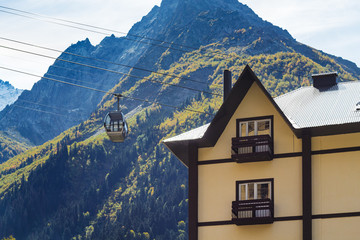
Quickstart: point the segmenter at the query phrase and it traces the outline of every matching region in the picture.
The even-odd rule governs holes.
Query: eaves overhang
[[[301,133],[295,129],[289,120],[265,88],[250,67],[246,65],[243,71],[238,79],[234,85],[227,99],[222,105],[218,111],[204,135],[202,141],[199,145],[199,147],[209,147],[214,146],[229,122],[238,107],[244,98],[251,87],[253,83],[256,83],[283,119],[292,130],[297,137],[301,137]]]
[[[290,113],[284,104],[277,104],[278,100],[274,100],[264,87],[251,68],[247,65],[234,85],[229,95],[216,114],[210,124],[201,127],[195,130],[197,135],[191,134],[194,130],[185,133],[163,141],[166,147],[187,166],[189,166],[189,154],[188,149],[190,145],[202,148],[207,147],[214,147],[233,115],[253,84],[256,83],[292,131],[297,138],[301,138],[305,134],[314,137],[360,132],[360,122],[345,122],[344,120],[332,122],[326,122],[318,120],[315,121],[316,124],[309,125],[308,123],[304,125],[300,123],[298,118],[293,119],[292,113],[288,116],[285,115],[284,110],[288,114]],[[287,94],[280,96],[281,98],[300,90],[296,90]],[[338,90],[339,86],[335,86],[332,91]],[[310,100],[310,97],[305,97],[306,102]],[[298,106],[294,106],[295,111]]]
[[[265,88],[255,74],[247,64],[231,90],[230,94],[222,105],[209,125],[206,129],[204,128],[203,136],[195,139],[179,139],[171,138],[163,141],[166,147],[188,167],[188,149],[189,144],[194,144],[198,147],[213,147],[220,137],[238,107],[248,92],[254,82],[258,85],[263,92],[291,129],[293,130],[297,137],[300,137],[299,133],[295,130],[290,122]]]

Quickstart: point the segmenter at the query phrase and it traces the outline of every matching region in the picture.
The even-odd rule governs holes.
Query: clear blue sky
[[[354,0],[241,0],[240,2],[248,5],[262,18],[289,31],[291,35],[299,41],[320,50],[353,61],[360,67],[360,0]],[[161,0],[59,0],[55,1],[43,0],[0,0],[0,5],[48,16],[65,19],[124,32],[128,31],[134,23],[138,21],[151,10],[154,5],[159,5]],[[97,34],[56,25],[36,20],[24,18],[0,12],[0,37],[9,38],[57,49],[64,50],[71,44],[88,37],[95,46],[105,35]],[[39,75],[43,75],[54,60],[38,57],[0,48],[0,66],[21,70]],[[29,89],[40,78],[13,73],[0,69],[0,79],[8,81],[18,88]],[[57,57],[60,54],[11,43],[0,39],[0,45],[13,47]],[[122,34],[114,34],[120,37]]]

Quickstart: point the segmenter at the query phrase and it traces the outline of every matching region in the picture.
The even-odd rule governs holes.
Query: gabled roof
[[[186,132],[175,136],[167,139],[163,141],[164,143],[168,142],[172,142],[188,140],[196,140],[201,139],[208,128],[210,124],[206,124],[204,125]]]
[[[313,136],[319,136],[360,132],[360,82],[343,83],[339,83],[329,88],[303,87],[273,99],[248,65],[247,65],[233,87],[228,97],[215,116],[211,123],[169,139],[165,140],[164,143],[184,164],[188,166],[188,156],[187,148],[190,143],[195,144],[199,147],[211,147],[215,145],[228,123],[253,83],[257,84],[265,95],[292,130],[299,139],[302,135],[302,131],[305,130]]]
[[[360,131],[360,82],[349,82],[345,83],[339,83],[329,88],[321,88],[319,89],[312,86],[307,87],[303,87],[278,97],[274,99],[286,116],[292,123],[295,129],[310,129],[312,136],[316,136],[332,134],[336,134]]]
[[[187,147],[189,143],[195,144],[199,147],[209,147],[214,146],[241,102],[254,82],[257,83],[260,88],[277,110],[287,124],[294,130],[291,124],[282,112],[281,110],[256,76],[249,66],[247,65],[234,85],[229,95],[216,114],[210,124],[201,127],[185,133],[163,141],[164,144],[188,167],[188,159],[186,147]]]

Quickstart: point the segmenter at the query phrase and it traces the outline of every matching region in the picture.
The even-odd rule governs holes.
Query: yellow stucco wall
[[[360,157],[359,152],[347,152],[345,153],[338,153],[317,155],[313,155],[312,161],[313,191],[313,213],[316,214],[341,213],[346,212],[360,212]]]
[[[236,136],[236,119],[243,118],[248,118],[272,115],[274,116],[274,153],[277,154],[282,153],[301,152],[301,139],[297,139],[290,128],[283,119],[259,87],[257,83],[254,82],[247,94],[230,120],[227,126],[214,147],[208,148],[199,148],[199,161],[231,158],[231,139]]]
[[[302,240],[302,221],[288,221],[286,222],[275,222],[272,224],[263,225],[241,226],[232,225],[218,226],[199,227],[199,240],[237,240],[241,239],[248,240],[296,240]]]
[[[341,148],[352,147],[356,147],[360,146],[360,133],[352,133],[348,134],[334,135],[329,136],[315,137],[312,138],[312,150],[314,151],[319,150],[332,149]]]
[[[238,164],[233,162],[229,163],[198,165],[199,180],[198,184],[199,190],[198,201],[199,205],[198,222],[227,221],[231,220],[231,203],[236,199],[236,181],[270,178],[274,178],[274,217],[298,216],[302,214],[302,157],[272,159],[268,162],[259,162]],[[354,212],[360,212],[360,152],[352,152],[312,155],[312,204],[313,214],[324,214]],[[200,148],[198,157],[200,161],[231,158],[231,138],[236,137],[236,119],[257,117],[270,115],[274,115],[274,154],[301,152],[301,139],[297,139],[289,127],[260,89],[255,82],[231,119],[215,146],[211,148]],[[302,239],[302,221],[283,221],[265,225],[243,226],[230,225],[199,227],[199,240],[224,239],[228,240],[237,239]],[[317,219],[313,220],[313,240],[349,240],[358,239],[360,235],[360,217],[349,217],[347,218]],[[360,133],[312,137],[312,151],[360,146]]]
[[[341,218],[323,219],[319,219],[313,220],[313,239],[316,240],[356,240],[360,238],[360,217],[351,217],[347,218]]]
[[[244,163],[240,164],[236,163],[227,163],[207,165],[199,165],[199,200],[199,222],[218,221],[227,221],[231,220],[231,203],[236,200],[236,181],[241,180],[246,180],[270,178],[274,178],[274,198],[275,202],[274,209],[274,217],[297,216],[302,215],[301,170],[301,157],[295,158],[284,158],[266,162]]]
[[[236,200],[236,181],[241,180],[246,180],[270,178],[274,178],[274,183],[275,217],[296,216],[302,215],[301,161],[301,157],[294,157],[290,158],[281,158],[266,162],[242,163],[227,163],[203,165],[199,165],[199,218],[199,222],[218,221],[229,221],[231,218],[231,205],[232,201]],[[210,148],[199,148],[199,161],[231,158],[231,138],[236,137],[236,119],[273,115],[274,117],[274,150],[275,154],[282,153],[301,152],[301,139],[297,139],[290,128],[278,113],[256,83],[254,83],[229,122],[223,133],[214,147]]]

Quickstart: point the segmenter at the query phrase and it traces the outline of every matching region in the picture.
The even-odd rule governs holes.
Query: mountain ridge
[[[232,49],[227,54],[232,51],[250,55],[267,54],[273,54],[277,52],[299,52],[321,64],[321,59],[314,49],[298,42],[286,31],[263,20],[247,6],[234,0],[218,0],[172,1],[168,0],[161,3],[160,7],[155,6],[152,10],[130,29],[129,33],[126,37],[118,38],[114,36],[105,37],[97,46],[92,46],[88,38],[70,46],[66,51],[87,57],[103,59],[107,61],[123,63],[138,68],[130,69],[123,66],[108,64],[65,54],[61,54],[58,58],[65,60],[126,73],[141,77],[149,76],[149,72],[140,71],[139,67],[156,71],[160,69],[168,69],[172,63],[178,61],[185,53],[193,51],[201,46],[217,43],[221,44],[227,49]],[[102,97],[100,94],[92,93],[88,94],[86,90],[80,90],[70,86],[61,86],[57,83],[51,83],[47,80],[41,79],[30,92],[26,92],[20,96],[20,100],[36,102],[56,108],[58,104],[67,110],[60,113],[68,115],[70,120],[62,121],[53,117],[38,114],[28,111],[15,109],[12,105],[0,112],[0,118],[5,117],[0,124],[0,130],[5,130],[10,127],[35,144],[41,144],[59,134],[63,131],[87,119],[90,114],[95,110]],[[57,75],[61,76],[60,81],[70,78],[79,80],[79,83],[89,86],[101,86],[101,90],[110,90],[117,82],[122,81],[125,90],[131,89],[139,79],[119,74],[115,74],[56,60],[45,75],[53,78]],[[335,58],[352,73],[359,74],[360,70],[352,63],[340,58]],[[48,125],[49,130],[44,133],[37,125]],[[24,115],[22,124],[15,123],[20,115]],[[130,103],[130,110],[135,108],[140,104]],[[16,104],[25,107],[24,103],[18,101]],[[170,49],[168,43],[175,43]],[[55,89],[61,89],[65,96]],[[153,91],[160,88],[154,86]],[[51,126],[46,123],[52,121]],[[160,38],[163,42],[155,40]],[[144,97],[150,97],[148,93]]]
[[[9,105],[13,103],[23,91],[22,89],[18,89],[11,85],[8,81],[4,81],[0,79],[0,111],[6,107],[6,105]]]
[[[89,105],[85,122],[81,120],[52,139],[43,143],[0,164],[0,238],[13,235],[18,239],[127,239],[187,240],[187,170],[161,144],[161,140],[210,122],[222,102],[223,97],[153,82],[156,80],[218,94],[222,93],[223,69],[232,70],[233,83],[247,64],[251,67],[272,96],[277,96],[302,86],[311,85],[310,74],[328,71],[338,71],[340,77],[359,79],[358,69],[341,63],[338,59],[297,42],[284,30],[260,19],[257,15],[246,19],[237,11],[230,10],[232,1],[202,0],[203,5],[194,10],[190,8],[191,2],[164,0],[160,7],[156,7],[129,31],[128,38],[105,37],[98,46],[92,46],[86,39],[75,44],[69,50],[81,52],[87,56],[98,57],[108,61],[125,61],[134,67],[151,69],[161,72],[166,75],[146,72],[134,68],[126,71],[139,78],[108,73],[76,66],[74,71],[70,71],[74,66],[57,60],[47,74],[61,74],[67,78],[75,78],[82,84],[108,84],[110,91],[124,93],[124,95],[175,106],[177,110],[165,106],[124,98],[120,101],[124,113],[132,112],[128,119],[130,134],[123,144],[112,144],[101,131],[103,118],[107,112],[115,108],[116,102],[111,94],[95,97],[84,105]],[[84,100],[76,90],[62,87],[54,83],[47,85],[42,79],[37,94],[41,98],[40,92],[52,91],[57,98],[64,97],[62,106],[55,99],[53,107],[79,107]],[[127,68],[93,62],[61,54],[61,58],[121,71]],[[188,49],[174,44],[171,48],[163,42],[153,41],[149,38],[160,39],[182,45],[193,45],[196,49]],[[133,36],[139,34],[148,38],[149,44],[140,43],[146,39]],[[185,80],[188,78],[201,80],[205,85]],[[205,11],[211,2],[216,6]],[[74,93],[80,97],[73,103]],[[177,75],[184,78],[174,78],[167,75]],[[35,91],[25,96],[35,96]],[[237,4],[234,9],[243,7]],[[184,51],[177,51],[178,46]],[[197,15],[189,16],[195,11]],[[181,19],[188,16],[192,19]],[[257,21],[251,23],[252,18]]]

